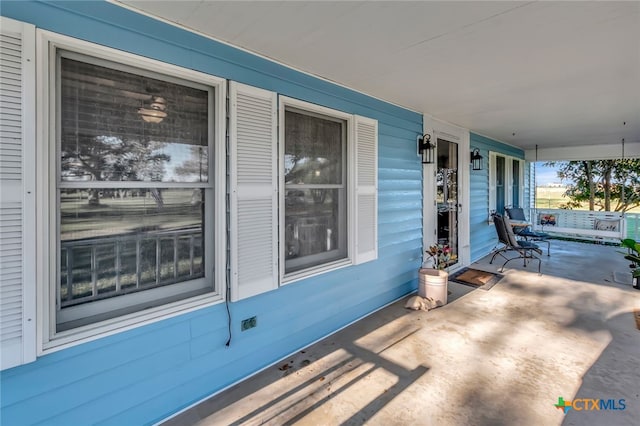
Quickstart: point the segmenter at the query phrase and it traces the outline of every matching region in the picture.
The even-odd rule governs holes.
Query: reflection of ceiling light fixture
[[[145,122],[152,123],[159,123],[163,121],[163,119],[167,117],[166,108],[166,100],[161,97],[153,97],[151,103],[148,108],[144,107],[138,109],[138,113]]]

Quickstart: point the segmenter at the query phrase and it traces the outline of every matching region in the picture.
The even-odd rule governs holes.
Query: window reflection
[[[61,225],[60,241],[61,251],[60,297],[62,306],[68,306],[99,298],[110,297],[147,288],[188,280],[204,276],[203,261],[203,241],[204,189],[100,189],[101,204],[97,207],[87,203],[92,190],[62,190],[60,195]]]
[[[334,251],[333,256],[327,257],[326,261],[338,259],[345,255],[338,249],[345,244],[341,241],[340,228],[340,211],[339,204],[342,197],[343,190],[335,189],[309,189],[305,190],[288,190],[285,199],[287,214],[285,226],[285,240],[286,244],[285,255],[286,260]]]
[[[172,182],[208,182],[208,137],[209,95],[208,91],[71,59],[66,57],[60,57],[61,75],[61,181],[149,181]],[[158,94],[162,95],[166,116],[159,122],[148,122],[141,118],[139,112],[141,107],[152,105]]]
[[[213,108],[215,87],[174,76],[68,51],[56,50],[55,108],[57,169],[57,252],[56,331],[64,331],[214,291],[215,287],[204,257],[211,258],[214,238],[211,199],[205,200],[205,195],[213,192],[211,139],[215,112]]]
[[[326,119],[286,110],[285,117],[286,126],[285,135],[285,184],[343,184],[342,170],[344,129],[344,122]]]
[[[289,273],[336,260],[345,258],[347,254],[345,163],[346,137],[346,123],[342,120],[296,110],[287,110],[285,114],[285,153],[284,157],[285,187],[285,271]]]

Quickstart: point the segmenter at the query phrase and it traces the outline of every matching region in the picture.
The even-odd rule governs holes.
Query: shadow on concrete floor
[[[611,270],[601,267],[606,264],[615,270],[623,266],[596,261],[614,256],[615,248],[589,247],[554,241],[552,257],[543,261],[543,276],[518,265],[506,270],[502,281],[487,292],[452,283],[449,305],[427,312],[405,310],[403,301],[399,301],[290,357],[168,421],[167,425],[268,424],[305,424],[456,425],[465,424],[488,425],[630,424],[640,416],[640,402],[638,398],[640,338],[631,311],[640,307],[640,291],[613,282]],[[566,400],[577,398],[626,399],[625,411],[569,412],[566,416],[554,406],[561,395]],[[487,270],[494,268],[486,258],[471,266]],[[587,252],[594,260],[585,262]]]

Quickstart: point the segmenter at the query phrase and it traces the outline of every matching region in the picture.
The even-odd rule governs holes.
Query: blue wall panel
[[[524,159],[524,151],[518,148],[513,147],[477,134],[470,133],[470,146],[472,150],[476,148],[480,149],[480,153],[484,158],[484,165],[483,170],[470,172],[470,237],[471,259],[472,262],[476,261],[490,253],[492,249],[497,243],[497,237],[493,224],[488,223],[489,207],[489,151],[496,152],[518,158]]]
[[[32,23],[37,27],[229,79],[275,91],[281,94],[379,120],[379,260],[310,278],[231,305],[233,341],[227,348],[227,320],[225,306],[220,304],[62,350],[39,358],[36,362],[1,372],[1,423],[6,425],[41,424],[147,424],[157,421],[202,398],[231,384],[415,289],[422,248],[422,168],[415,151],[415,137],[423,131],[421,115],[303,73],[105,2],[20,2],[2,1],[2,16]],[[255,315],[259,318],[256,329],[240,332],[240,320]]]

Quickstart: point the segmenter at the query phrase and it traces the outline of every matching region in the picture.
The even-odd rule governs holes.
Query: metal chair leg
[[[490,261],[490,263],[491,265],[497,255],[502,255],[500,256],[507,258],[501,253],[504,252],[504,249],[500,249],[500,250],[495,251]]]

